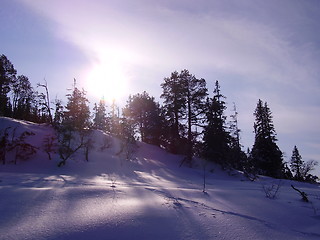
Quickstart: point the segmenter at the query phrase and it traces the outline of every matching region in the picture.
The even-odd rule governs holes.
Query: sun
[[[112,103],[113,100],[118,101],[125,96],[127,88],[127,78],[124,70],[119,63],[115,63],[107,62],[101,63],[101,62],[94,65],[89,72],[86,80],[87,84],[88,92],[95,97],[99,99],[104,98],[108,103]]]

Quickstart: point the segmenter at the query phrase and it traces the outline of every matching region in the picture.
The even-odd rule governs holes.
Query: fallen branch
[[[308,197],[306,193],[301,191],[293,186],[292,184],[291,186],[295,191],[299,192],[301,196],[303,201],[305,202],[309,202],[309,201]]]

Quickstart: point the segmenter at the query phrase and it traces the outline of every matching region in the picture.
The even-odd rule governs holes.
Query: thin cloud
[[[320,115],[319,108],[320,96],[319,67],[320,57],[318,28],[320,4],[310,1],[179,1],[149,1],[145,0],[131,1],[61,1],[24,0],[25,4],[52,21],[50,28],[55,36],[71,43],[80,48],[94,64],[104,62],[117,62],[128,75],[131,86],[127,89],[138,91],[146,90],[158,97],[161,91],[160,84],[165,76],[176,70],[187,68],[198,76],[206,78],[210,89],[216,79],[225,83],[225,94],[230,97],[229,102],[237,102],[247,135],[252,135],[253,113],[258,97],[268,102],[275,116],[276,127],[289,144],[293,143],[291,134],[295,132],[296,139],[304,132],[314,140],[313,135],[319,134],[317,123]]]

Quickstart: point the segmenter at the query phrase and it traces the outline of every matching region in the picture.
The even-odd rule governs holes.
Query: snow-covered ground
[[[10,164],[0,165],[0,240],[41,239],[154,239],[279,239],[320,239],[320,186],[316,185],[261,177],[255,182],[248,181],[238,172],[232,176],[213,165],[206,167],[206,193],[203,192],[203,173],[200,160],[197,168],[179,167],[182,157],[170,154],[157,147],[141,143],[140,142],[132,161],[125,160],[119,152],[119,141],[96,130],[93,134],[94,148],[89,155],[89,162],[85,162],[83,154],[79,153],[64,166],[60,168],[56,167],[59,160],[57,153],[50,161],[45,152],[39,150],[34,158],[16,165]],[[19,126],[20,132],[24,129],[37,134],[30,137],[30,141],[40,147],[45,136],[54,132],[47,126],[0,118],[0,129],[10,126]],[[265,188],[281,185],[275,199],[267,198]],[[291,184],[308,194],[311,203],[302,202],[299,194],[291,188]],[[113,144],[110,148],[100,150],[105,138],[109,138]]]

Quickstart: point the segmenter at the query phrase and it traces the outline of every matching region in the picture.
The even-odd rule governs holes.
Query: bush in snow
[[[100,147],[100,151],[103,151],[111,147],[112,145],[112,140],[109,136],[105,136],[104,134],[102,141],[102,146]]]
[[[263,183],[262,188],[264,192],[266,197],[270,199],[274,199],[277,198],[277,197],[279,193],[280,187],[281,189],[282,183],[280,179],[278,182],[273,182],[269,184],[264,184]]]
[[[9,127],[6,128],[0,132],[0,160],[4,165],[6,162],[6,156],[7,148],[9,143],[8,136],[9,136],[8,131],[11,128]]]
[[[79,149],[83,148],[84,150],[84,154],[87,161],[88,161],[89,151],[93,146],[91,138],[90,139],[91,130],[87,129],[79,130],[74,130],[70,128],[67,126],[61,126],[59,130],[58,131],[58,136],[59,147],[58,152],[61,159],[61,160],[58,164],[59,167],[65,165],[67,160],[76,153]]]
[[[50,135],[46,135],[43,141],[43,149],[47,154],[50,161],[52,159],[51,155],[52,153],[56,153],[57,149],[57,138],[54,136]]]
[[[29,136],[35,135],[33,132],[25,131],[20,134],[17,138],[16,133],[17,127],[13,129],[13,130],[10,134],[9,130],[12,127],[7,127],[2,133],[1,131],[0,144],[0,159],[4,165],[7,161],[7,156],[11,157],[11,163],[12,161],[15,165],[16,164],[18,160],[27,160],[33,156],[36,152],[36,147],[26,142],[26,138]]]

